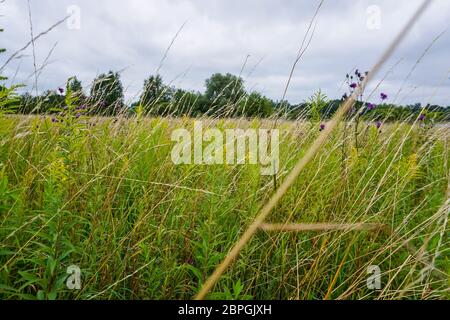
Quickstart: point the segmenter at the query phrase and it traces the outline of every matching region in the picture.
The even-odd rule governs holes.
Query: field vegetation
[[[258,165],[174,165],[169,157],[173,144],[169,134],[177,127],[192,128],[193,120],[188,118],[172,119],[137,117],[117,118],[77,117],[70,113],[54,122],[50,117],[5,115],[0,118],[0,294],[1,298],[154,299],[191,299],[277,186],[272,176],[261,176]],[[377,223],[388,227],[369,231],[350,230],[282,233],[260,231],[217,285],[208,298],[251,299],[352,299],[443,298],[448,296],[449,255],[448,236],[449,132],[448,126],[433,127],[421,122],[416,124],[394,123],[381,126],[360,122],[359,145],[356,149],[351,124],[343,124],[278,205],[269,220],[274,223]],[[278,121],[276,127],[281,130],[279,182],[283,178],[320,132],[320,125],[305,121]],[[257,128],[275,123],[259,120],[203,118],[203,122],[218,128]],[[82,271],[82,290],[68,291],[65,282],[69,265],[78,265]],[[367,290],[367,267],[378,264],[382,272],[382,291]]]

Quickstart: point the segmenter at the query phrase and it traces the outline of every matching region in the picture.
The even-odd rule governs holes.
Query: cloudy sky
[[[311,19],[318,5],[317,0],[129,0],[30,0],[33,31],[35,35],[45,30],[69,13],[73,14],[71,18],[35,42],[35,66],[40,69],[50,52],[46,66],[38,78],[38,90],[53,89],[63,85],[68,77],[77,75],[86,89],[96,75],[109,70],[120,71],[128,100],[132,99],[141,90],[144,79],[159,70],[165,82],[181,88],[203,91],[205,79],[215,72],[242,74],[248,90],[256,90],[276,100],[281,98],[291,68]],[[420,4],[421,0],[325,0],[315,23],[315,31],[309,47],[297,66],[287,96],[291,103],[301,102],[320,88],[331,98],[341,97],[345,90],[341,87],[346,73],[356,67],[362,70],[369,69]],[[450,30],[445,32],[450,22],[450,0],[435,0],[379,75],[378,80],[392,69],[379,89],[394,98],[402,88],[396,102],[401,103],[427,102],[450,106]],[[24,46],[30,39],[28,0],[5,0],[0,5],[0,26],[6,30],[0,36],[0,46],[8,49],[7,53],[0,55],[0,66],[14,52]],[[33,51],[31,46],[9,64],[3,73],[18,82],[26,83],[30,92],[34,84],[34,66]],[[405,79],[421,56],[432,45],[406,82]],[[165,52],[175,37],[175,39],[161,66]]]

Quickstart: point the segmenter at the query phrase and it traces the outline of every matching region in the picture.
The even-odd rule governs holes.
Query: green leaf
[[[36,296],[38,300],[45,300],[45,294],[43,290],[40,290],[38,291]]]
[[[56,300],[57,296],[57,292],[54,290],[48,294],[48,299],[51,300]]]

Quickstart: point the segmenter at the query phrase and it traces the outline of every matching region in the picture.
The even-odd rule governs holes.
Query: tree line
[[[286,101],[275,101],[255,91],[247,92],[242,78],[231,74],[216,73],[206,80],[204,92],[190,91],[170,86],[164,83],[160,75],[152,75],[144,81],[142,92],[133,103],[127,105],[124,101],[124,89],[120,79],[120,73],[110,71],[96,77],[90,86],[89,95],[84,92],[81,82],[75,77],[69,79],[65,88],[59,88],[55,90],[49,90],[38,96],[34,96],[28,93],[22,94],[15,108],[16,112],[26,114],[49,114],[56,113],[65,107],[65,96],[68,91],[72,95],[71,99],[81,106],[91,115],[116,116],[120,114],[131,115],[137,112],[143,113],[149,116],[169,116],[178,117],[182,116],[197,117],[203,116],[218,117],[233,117],[264,118],[280,116],[287,119],[307,118],[312,119],[326,119],[331,117],[343,101],[342,99],[329,99],[320,91],[304,102],[297,104],[291,104]],[[358,101],[355,107],[362,110],[361,114],[365,118],[373,120],[380,119],[391,121],[410,119],[420,115],[424,107],[420,103],[402,106],[385,103],[379,105],[373,110],[364,110],[365,103]],[[426,108],[427,118],[440,122],[450,120],[450,106],[427,105]]]

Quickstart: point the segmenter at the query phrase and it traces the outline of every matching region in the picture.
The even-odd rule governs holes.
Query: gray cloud
[[[233,0],[229,1],[139,0],[122,1],[114,0],[89,1],[85,0],[32,0],[33,28],[37,34],[65,15],[69,5],[77,5],[81,10],[81,30],[70,30],[64,24],[36,42],[37,64],[41,64],[51,47],[57,42],[51,61],[39,79],[39,90],[58,88],[70,76],[77,75],[86,87],[98,73],[123,69],[122,78],[129,100],[140,91],[144,79],[155,72],[165,51],[182,24],[186,23],[171,49],[160,72],[165,80],[185,89],[203,90],[204,80],[214,72],[228,72],[239,74],[247,55],[250,55],[243,73],[247,88],[260,91],[274,99],[281,98],[289,72],[318,1],[305,1]],[[292,103],[300,102],[320,88],[333,98],[342,96],[341,82],[346,73],[353,68],[368,69],[393,38],[421,1],[406,0],[392,1],[384,0],[326,1],[318,17],[315,34],[308,51],[298,65],[287,96]],[[435,43],[406,84],[399,101],[404,103],[427,102],[450,105],[449,54],[450,44],[448,31]],[[447,28],[450,20],[450,1],[436,0],[386,66],[380,76],[401,59],[400,63],[379,89],[394,95],[418,58],[435,37]],[[0,25],[6,29],[0,36],[9,53],[14,52],[30,39],[27,5],[27,0],[6,0],[1,6]],[[17,80],[26,82],[29,91],[34,81],[26,78],[33,72],[32,52],[30,47],[25,56],[9,65],[5,73],[11,77],[18,69]],[[377,5],[381,10],[381,30],[370,30],[366,25],[368,16],[366,10],[370,5]],[[9,55],[2,53],[0,63]]]

